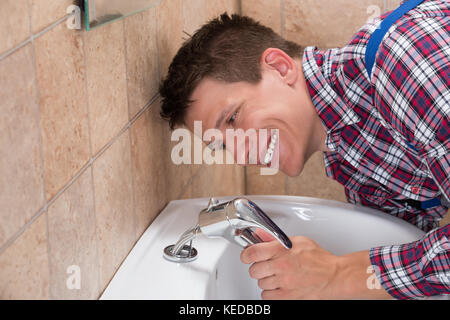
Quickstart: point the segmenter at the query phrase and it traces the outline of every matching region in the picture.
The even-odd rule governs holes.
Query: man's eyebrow
[[[236,105],[234,102],[233,104],[229,105],[221,114],[217,120],[215,126],[216,129],[219,129],[224,119],[229,113]],[[243,102],[241,102],[238,107],[241,107],[243,104]]]

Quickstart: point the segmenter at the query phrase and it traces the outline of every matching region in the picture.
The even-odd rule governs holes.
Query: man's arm
[[[277,240],[252,245],[241,252],[241,262],[252,265],[249,270],[250,277],[258,280],[258,286],[263,290],[262,299],[381,299],[392,298],[379,283],[373,271],[368,251],[364,251],[341,256],[335,256],[319,246],[311,239],[304,237],[292,237],[293,248],[289,250],[285,249]]]
[[[423,239],[409,244],[374,248],[370,250],[370,255],[371,263],[377,266],[376,270],[378,278],[387,292],[397,299],[406,299],[447,294],[450,294],[450,224],[444,227],[430,231]]]

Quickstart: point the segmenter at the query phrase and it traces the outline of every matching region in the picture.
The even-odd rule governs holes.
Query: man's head
[[[310,140],[314,127],[312,117],[313,107],[307,104],[308,99],[301,66],[302,47],[284,39],[268,28],[246,16],[223,14],[202,27],[181,47],[171,63],[167,77],[161,84],[160,89],[162,100],[162,117],[168,120],[172,129],[180,125],[185,125],[193,131],[193,121],[202,121],[203,130],[216,128],[223,132],[225,138],[225,129],[279,129],[279,148],[280,169],[290,176],[299,174],[311,150]],[[261,156],[257,164],[262,164]]]

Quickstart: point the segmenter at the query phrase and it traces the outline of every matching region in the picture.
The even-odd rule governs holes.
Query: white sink
[[[198,252],[198,259],[189,263],[174,263],[163,258],[163,251],[166,246],[174,244],[182,233],[197,223],[199,212],[208,205],[208,198],[172,201],[168,205],[142,236],[121,266],[104,292],[100,299],[260,299],[260,291],[257,286],[257,282],[248,276],[248,266],[240,262],[241,248],[221,238],[211,239],[200,234],[193,243]],[[378,211],[340,202],[312,198],[283,196],[247,196],[252,200],[289,236],[300,235],[310,237],[325,249],[337,255],[364,250],[377,246],[408,243],[423,238],[424,232],[407,222]],[[233,200],[233,196],[217,199],[223,201]]]

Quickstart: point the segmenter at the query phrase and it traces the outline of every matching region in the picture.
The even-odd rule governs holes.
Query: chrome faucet
[[[192,247],[192,241],[200,231],[206,236],[211,238],[218,237],[224,238],[243,247],[264,241],[255,233],[255,229],[262,229],[271,235],[281,243],[287,249],[293,248],[290,240],[284,232],[253,202],[245,198],[237,198],[231,201],[220,203],[216,200],[211,198],[207,207],[200,212],[197,225],[186,231],[174,245],[167,246],[164,250],[164,257],[173,262],[189,262],[195,260],[197,255],[197,250]]]
[[[200,212],[199,217],[198,225],[201,232],[208,237],[222,237],[243,247],[264,241],[255,233],[255,229],[262,229],[271,235],[281,243],[285,248],[289,249],[292,247],[292,243],[285,233],[253,202],[245,198],[237,198],[231,201],[220,203],[216,200],[211,198],[207,207]]]

